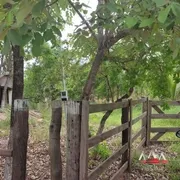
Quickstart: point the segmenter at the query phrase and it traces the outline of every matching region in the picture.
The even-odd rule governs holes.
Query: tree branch
[[[51,3],[46,5],[46,7],[52,6],[54,4],[58,2],[58,0],[56,0],[52,2]]]
[[[75,6],[71,0],[68,0],[69,3],[77,13],[86,25],[91,33],[95,40],[97,41],[97,38],[93,30],[89,24],[83,16]]]
[[[107,47],[110,48],[111,47],[117,42],[121,39],[131,34],[132,32],[132,30],[130,29],[124,29],[119,31],[118,31],[116,35],[114,36],[109,36],[108,38]]]

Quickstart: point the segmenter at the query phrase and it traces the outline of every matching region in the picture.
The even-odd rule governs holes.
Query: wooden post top
[[[53,101],[52,102],[52,108],[56,108],[54,109],[62,107],[62,104],[61,100],[55,100]]]
[[[28,100],[26,99],[15,99],[14,102],[14,111],[23,111],[28,110]]]

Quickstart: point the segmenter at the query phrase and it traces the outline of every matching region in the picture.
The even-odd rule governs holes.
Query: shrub
[[[101,160],[99,159],[103,160],[107,159],[110,155],[111,154],[111,150],[109,148],[106,142],[103,142],[101,143],[95,147],[94,147],[90,153],[90,156],[94,159],[96,159]]]

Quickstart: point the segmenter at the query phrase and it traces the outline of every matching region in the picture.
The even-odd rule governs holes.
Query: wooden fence
[[[163,103],[166,103],[170,106],[180,106],[180,101],[169,101],[165,102],[161,101],[155,101],[151,100],[150,102],[149,100],[149,122],[152,123],[152,121],[155,121],[159,119],[165,119],[163,120],[170,119],[180,119],[180,113],[176,114],[165,114],[165,113],[159,106],[163,105]],[[152,127],[152,125],[150,125],[151,129],[150,127],[149,137],[151,134],[152,133],[157,133],[152,138],[150,141],[151,143],[155,142],[167,132],[178,132],[176,131],[180,130],[180,127]],[[153,109],[156,112],[155,114],[153,111]]]
[[[141,136],[141,140],[137,148],[139,148],[144,145],[148,145],[150,137],[148,132],[149,128],[148,117],[149,119],[148,110],[149,106],[149,102],[147,98],[143,98],[138,100],[124,100],[121,102],[106,104],[97,104],[89,105],[88,101],[76,102],[67,102],[67,155],[66,180],[94,180],[100,176],[114,161],[121,157],[121,166],[111,179],[112,180],[120,179],[119,178],[123,173],[123,172],[127,170],[131,171],[132,149],[132,144],[137,138]],[[88,149],[93,147],[113,136],[118,134],[118,133],[122,132],[121,140],[122,144],[122,147],[114,153],[91,172],[88,174]],[[96,136],[88,138],[89,120],[89,114],[94,113],[107,111],[116,109],[121,109],[122,111],[121,121],[119,121],[121,125]],[[142,104],[142,114],[137,117],[133,119],[132,114],[133,106],[138,104]],[[142,125],[138,132],[132,136],[132,126],[142,119]]]
[[[133,146],[134,141],[140,138],[140,141],[135,149],[140,149],[143,145],[148,146],[150,142],[155,142],[167,132],[174,132],[179,131],[180,127],[152,127],[151,122],[156,119],[180,119],[180,113],[176,114],[165,114],[159,106],[164,103],[160,101],[152,101],[147,98],[141,98],[143,99],[136,100],[126,99],[121,102],[105,104],[90,104],[87,100],[77,102],[71,101],[67,101],[67,127],[66,174],[66,180],[96,180],[102,173],[106,171],[109,166],[121,156],[121,165],[117,171],[110,180],[115,180],[120,178],[120,177],[126,170],[131,171]],[[26,158],[28,134],[28,108],[26,100],[15,100],[14,105],[14,123],[12,129],[13,136],[11,137],[13,148],[5,150],[0,149],[0,156],[12,158],[12,179],[26,180]],[[62,114],[62,105],[60,101],[54,101],[52,105],[52,118],[49,131],[50,135],[49,149],[51,165],[51,180],[57,180],[62,179],[62,165],[60,147],[60,137]],[[89,149],[108,139],[115,135],[117,135],[121,132],[123,134],[120,136],[121,140],[122,146],[108,158],[99,165],[92,171],[88,173],[88,153]],[[117,109],[121,109],[121,119],[119,119],[119,126],[90,138],[88,137],[89,127],[89,115],[93,113],[111,111]],[[138,104],[142,106],[142,112],[139,116],[134,118],[132,113],[134,106]],[[141,126],[137,132],[133,134],[132,129],[135,124],[141,120]],[[169,101],[168,104],[175,106],[180,106],[180,101]],[[152,139],[151,137],[151,133],[156,133]],[[158,113],[154,113],[155,110]]]

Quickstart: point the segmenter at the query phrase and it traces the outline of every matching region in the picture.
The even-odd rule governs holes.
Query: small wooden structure
[[[0,75],[0,107],[4,107],[7,104],[11,105],[12,101],[12,79],[8,73],[7,73],[3,75]]]

